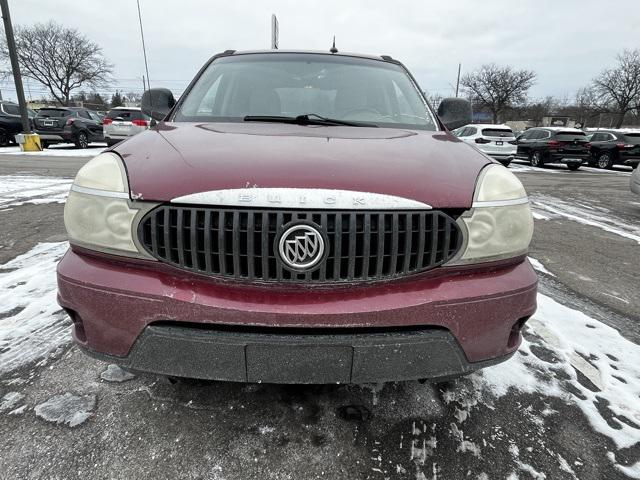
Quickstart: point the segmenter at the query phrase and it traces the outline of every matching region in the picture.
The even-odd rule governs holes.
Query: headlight
[[[64,220],[70,243],[90,249],[123,255],[149,257],[139,250],[133,235],[135,228],[134,218],[143,210],[147,211],[157,205],[146,203],[133,207],[129,197],[128,182],[122,161],[116,153],[106,152],[97,156],[80,169],[71,188],[64,210]]]
[[[466,243],[463,247],[461,254],[449,264],[464,264],[485,262],[514,257],[527,253],[533,232],[533,220],[525,190],[516,176],[504,167],[499,165],[490,165],[482,171],[477,182],[472,209],[461,216],[458,222],[466,233]]]

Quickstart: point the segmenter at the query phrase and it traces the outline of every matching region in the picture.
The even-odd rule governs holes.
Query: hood
[[[290,188],[346,190],[398,196],[429,204],[436,208],[467,208],[471,206],[476,179],[481,169],[492,161],[475,149],[447,133],[381,128],[328,126],[306,126],[270,123],[217,123],[213,124],[161,123],[156,128],[137,135],[113,149],[122,156],[126,165],[132,197],[152,201],[165,201],[195,193],[217,190],[248,188]]]

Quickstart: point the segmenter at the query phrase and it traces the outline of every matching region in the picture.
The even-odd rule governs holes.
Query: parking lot
[[[523,181],[533,205],[535,230],[530,258],[540,277],[538,311],[528,323],[522,348],[510,361],[455,381],[437,384],[413,382],[370,385],[287,386],[189,381],[146,375],[135,376],[84,355],[70,343],[69,320],[56,303],[55,265],[67,248],[62,215],[67,192],[77,168],[105,147],[26,155],[0,151],[0,373],[0,478],[90,478],[303,479],[319,478],[424,479],[494,478],[525,479],[609,479],[640,478],[640,288],[640,198],[629,193],[630,168],[616,167],[610,171],[582,167],[577,173],[553,164],[542,170],[517,161],[509,167]]]

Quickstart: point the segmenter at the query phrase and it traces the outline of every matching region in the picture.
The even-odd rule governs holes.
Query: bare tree
[[[635,109],[640,108],[640,50],[625,50],[617,56],[617,65],[613,68],[604,70],[593,82],[593,90],[598,95],[600,103],[604,103],[609,107],[610,111],[617,114],[616,128],[619,128],[623,123],[625,114]]]
[[[138,104],[140,104],[142,96],[140,93],[131,91],[124,95],[124,99],[128,102]]]
[[[432,107],[433,108],[437,111],[438,108],[440,104],[444,97],[441,95],[437,93],[431,94],[427,92],[424,92],[428,102]]]
[[[509,66],[502,67],[494,64],[487,64],[475,71],[464,75],[461,82],[474,103],[489,110],[492,114],[494,123],[498,123],[501,113],[508,108],[524,102],[528,91],[535,81],[536,75],[533,71],[525,70],[515,70]]]
[[[56,101],[63,105],[68,105],[73,91],[83,86],[102,87],[108,83],[113,67],[105,58],[100,47],[76,30],[67,28],[54,22],[27,27],[16,27],[15,32],[17,52],[23,76],[33,79],[46,87]],[[6,61],[8,52],[5,40],[0,45],[0,58]]]

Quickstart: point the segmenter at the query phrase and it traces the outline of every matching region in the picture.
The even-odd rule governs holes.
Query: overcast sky
[[[213,54],[228,49],[261,49],[270,47],[270,15],[275,12],[280,22],[280,48],[329,50],[334,33],[341,51],[390,55],[404,62],[417,78],[424,90],[446,96],[452,93],[459,61],[466,72],[490,62],[534,70],[539,77],[529,96],[535,98],[551,95],[573,99],[575,92],[603,68],[612,64],[616,54],[624,48],[640,48],[640,0],[617,0],[608,4],[601,1],[575,0],[491,0],[407,1],[391,0],[256,1],[140,0],[142,10],[152,86],[168,86],[178,95],[204,62]],[[77,29],[103,47],[105,55],[114,65],[114,88],[141,91],[144,68],[135,0],[9,0],[14,25],[53,20]],[[2,84],[5,98],[16,96],[12,85],[6,82]],[[35,98],[40,88],[30,81],[31,94]]]

